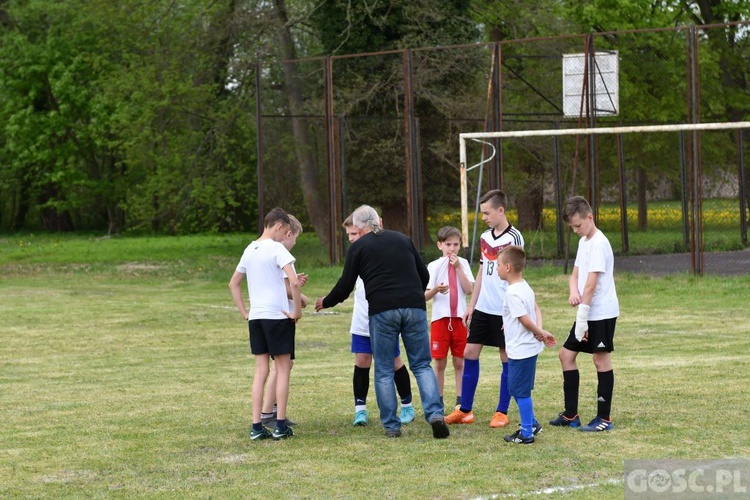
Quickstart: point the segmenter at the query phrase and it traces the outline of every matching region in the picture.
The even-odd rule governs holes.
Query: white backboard
[[[616,116],[619,112],[619,77],[618,73],[619,67],[617,50],[612,52],[595,52],[593,59],[594,64],[589,69],[590,74],[594,76],[596,103],[593,112],[594,116]],[[563,54],[563,109],[565,117],[577,117],[581,114],[586,115],[586,103],[582,99],[586,74],[586,54]]]

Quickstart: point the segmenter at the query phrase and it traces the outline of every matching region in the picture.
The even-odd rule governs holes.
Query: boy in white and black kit
[[[251,353],[255,356],[255,371],[252,390],[252,429],[250,435],[251,440],[260,440],[268,438],[281,439],[293,436],[293,432],[286,422],[286,413],[289,391],[289,379],[294,355],[295,323],[301,316],[301,302],[300,283],[293,266],[294,258],[282,243],[290,228],[291,221],[284,210],[276,207],[265,216],[263,234],[246,248],[229,283],[229,287],[235,303],[243,318],[248,321]],[[269,363],[273,355],[277,375],[276,390],[277,416],[276,427],[272,433],[261,424],[261,416],[265,383],[269,374]],[[251,311],[246,310],[240,286],[246,276]],[[292,311],[288,311],[290,305],[285,284],[286,276],[292,297]]]
[[[614,258],[612,248],[607,238],[596,226],[593,219],[593,212],[587,200],[579,195],[567,200],[564,212],[564,220],[581,237],[572,274],[569,280],[569,305],[577,308],[576,321],[559,353],[559,357],[563,370],[565,411],[559,414],[557,418],[550,421],[551,425],[572,427],[587,432],[610,431],[614,427],[611,419],[611,406],[614,382],[611,354],[614,349],[613,341],[616,321],[619,314],[619,305],[614,282]],[[598,403],[597,416],[586,425],[582,427],[578,411],[579,373],[576,361],[579,352],[591,353],[598,375],[597,399]]]

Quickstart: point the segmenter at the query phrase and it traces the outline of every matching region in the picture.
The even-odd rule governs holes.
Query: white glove
[[[585,335],[588,330],[588,321],[590,309],[590,305],[580,304],[577,309],[577,312],[575,328],[575,337],[579,342],[583,340]]]

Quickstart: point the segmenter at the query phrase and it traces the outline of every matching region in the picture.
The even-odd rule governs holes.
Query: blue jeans
[[[386,311],[370,316],[369,325],[375,368],[375,387],[381,422],[387,431],[400,429],[401,423],[397,415],[398,400],[393,380],[394,372],[393,355],[399,342],[399,335],[401,335],[408,360],[409,366],[416,379],[426,420],[430,422],[433,418],[443,418],[443,406],[440,402],[437,380],[431,365],[431,359],[429,337],[429,327],[425,310],[416,308],[400,308]]]

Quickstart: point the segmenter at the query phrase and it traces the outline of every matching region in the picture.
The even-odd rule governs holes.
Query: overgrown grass
[[[370,427],[354,429],[351,388],[352,356],[348,349],[351,301],[317,316],[308,310],[298,326],[297,359],[293,373],[289,415],[299,422],[296,437],[285,442],[249,442],[252,359],[248,352],[246,326],[234,308],[226,284],[249,237],[239,235],[172,238],[126,238],[108,239],[45,236],[4,237],[0,243],[0,336],[0,496],[13,498],[132,497],[183,498],[448,498],[533,497],[544,488],[558,488],[550,496],[570,498],[622,498],[623,460],[633,458],[748,458],[750,437],[727,429],[750,398],[750,350],[746,339],[748,277],[725,278],[677,276],[654,278],[621,273],[616,277],[622,312],[616,334],[614,416],[616,430],[600,436],[546,426],[535,445],[523,447],[505,444],[502,431],[486,426],[497,402],[498,355],[488,350],[483,354],[474,425],[453,427],[449,440],[433,440],[415,393],[418,420],[407,427],[401,440],[386,439],[378,420],[373,387],[370,396]],[[567,279],[549,265],[526,273],[544,313],[546,328],[563,338],[575,317],[567,302]],[[543,423],[562,409],[562,382],[555,348],[540,355],[534,400],[538,418]],[[341,270],[315,264],[322,256],[310,234],[296,247],[300,270],[311,273],[305,293],[312,297],[327,293]],[[596,377],[589,357],[581,356],[581,411],[584,421],[594,416]],[[448,401],[455,395],[451,375],[445,383]],[[517,409],[511,405],[511,425],[518,423]]]

